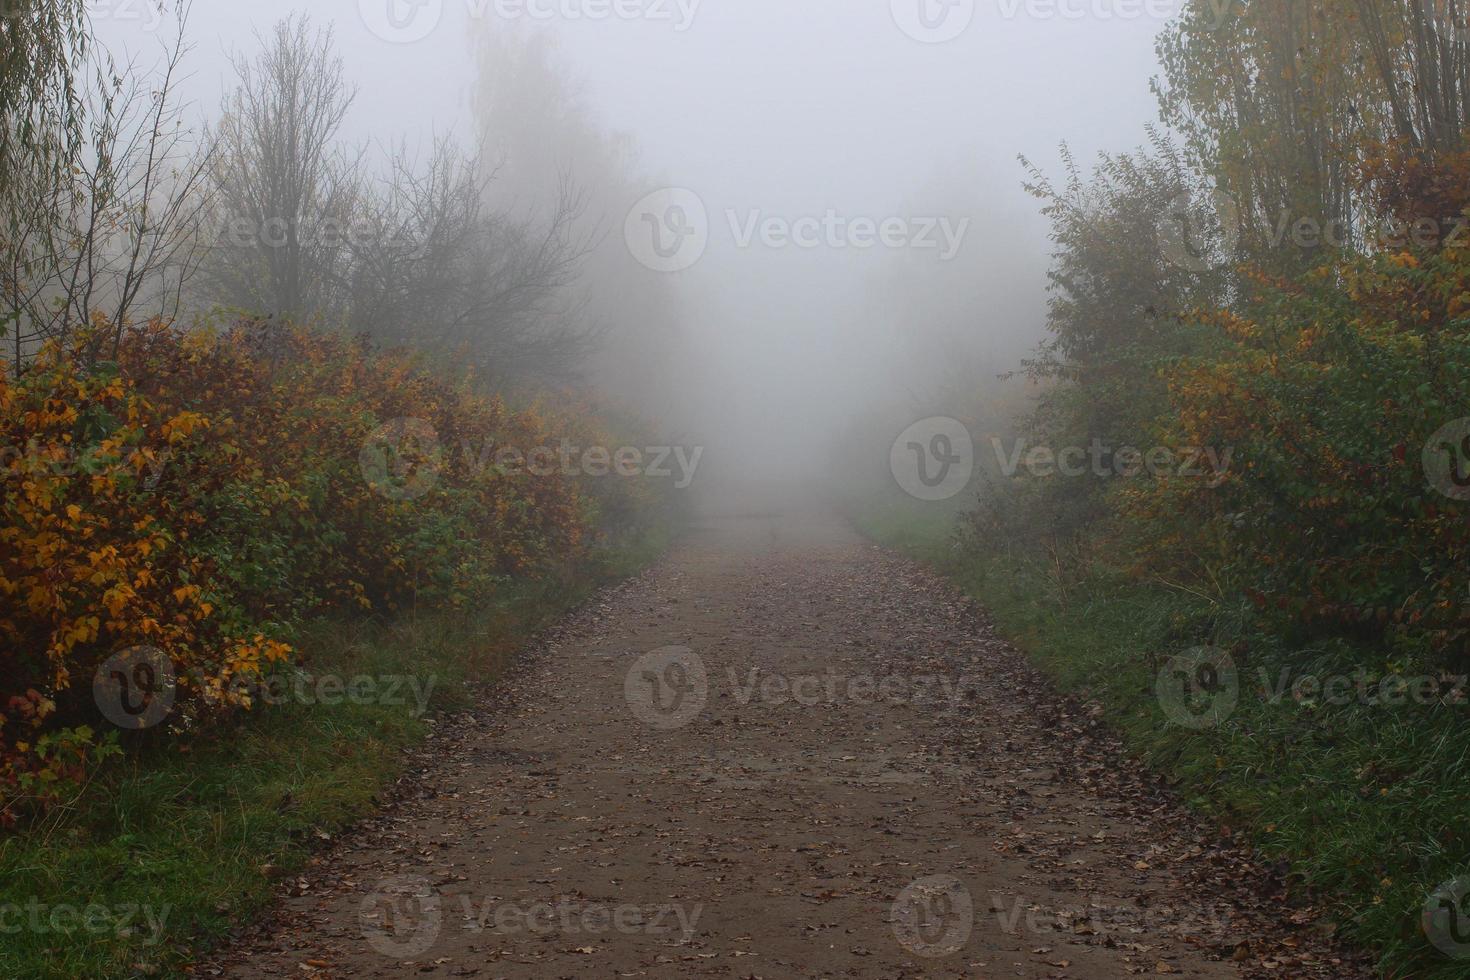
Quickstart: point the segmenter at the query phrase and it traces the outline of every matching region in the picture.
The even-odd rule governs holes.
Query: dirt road
[[[1057,697],[967,602],[925,572],[862,541],[832,516],[710,518],[653,571],[608,593],[537,646],[523,671],[477,713],[440,720],[440,733],[396,802],[286,890],[278,916],[208,966],[233,977],[895,977],[1358,976],[1360,968],[1339,961],[1306,910],[1286,908],[1279,883],[1216,827],[1186,814],[1123,754],[1086,706]]]

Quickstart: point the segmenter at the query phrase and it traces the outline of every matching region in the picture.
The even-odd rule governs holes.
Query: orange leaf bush
[[[566,433],[598,439],[598,425],[569,404],[554,417],[518,410],[429,372],[410,355],[376,350],[362,342],[291,327],[264,332],[248,322],[223,331],[180,331],[160,321],[124,330],[114,362],[95,363],[88,337],[47,348],[20,376],[0,370],[0,700],[0,822],[12,822],[26,806],[45,805],[107,750],[92,734],[91,680],[99,665],[120,651],[144,645],[166,654],[179,680],[169,728],[182,732],[249,700],[240,685],[301,654],[289,647],[290,624],[305,614],[336,609],[390,613],[406,607],[454,607],[479,600],[512,577],[531,577],[579,560],[594,535],[599,511],[642,508],[644,490],[624,480],[585,494],[574,474],[515,465],[517,452],[555,444]]]

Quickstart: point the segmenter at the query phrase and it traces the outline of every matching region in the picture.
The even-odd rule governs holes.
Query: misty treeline
[[[1151,81],[1160,106],[1149,147],[1103,158],[1088,172],[1064,152],[1065,172],[1059,182],[1031,167],[1029,186],[1052,223],[1050,337],[1024,371],[1044,391],[1004,454],[1018,464],[975,515],[975,530],[988,546],[1041,544],[1061,581],[1101,562],[1206,599],[1220,617],[1252,621],[1257,635],[1303,645],[1365,644],[1363,656],[1465,665],[1470,534],[1462,509],[1463,447],[1455,422],[1470,413],[1470,256],[1465,209],[1470,200],[1470,152],[1464,131],[1470,88],[1470,36],[1429,0],[1253,0],[1228,5],[1192,2],[1156,41],[1163,73]],[[1025,453],[1038,446],[1086,453],[1074,478]],[[1219,639],[1219,618],[1200,623],[1197,640]]]
[[[176,31],[152,59],[121,63],[93,37],[82,0],[30,0],[0,23],[4,62],[0,183],[0,313],[13,369],[20,372],[46,341],[65,341],[85,327],[96,358],[112,357],[123,331],[153,317],[189,324],[206,317],[249,318],[263,329],[291,321],[347,332],[386,346],[410,346],[476,372],[496,386],[565,381],[579,375],[618,315],[600,313],[596,288],[607,298],[607,218],[632,191],[625,149],[580,113],[544,40],[485,35],[480,41],[475,133],[436,136],[424,147],[386,133],[361,146],[342,136],[357,93],[335,49],[333,33],[302,14],[276,24],[229,57],[226,94],[216,119],[203,119],[178,93],[194,54],[187,36],[188,4],[176,7]],[[573,165],[566,156],[544,160],[538,186],[498,186],[500,175],[546,143],[583,154]],[[625,281],[616,310],[628,309],[630,293],[656,309],[638,311],[640,322],[672,320],[666,300]],[[546,123],[503,133],[494,130],[530,113],[517,86],[551,101],[533,106]],[[576,147],[563,146],[568,129],[580,130]]]

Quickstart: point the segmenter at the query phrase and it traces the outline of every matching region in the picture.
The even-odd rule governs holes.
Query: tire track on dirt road
[[[710,518],[649,572],[608,592],[541,641],[518,673],[477,711],[444,719],[399,800],[339,843],[287,889],[276,914],[200,971],[237,977],[890,977],[1367,976],[1322,938],[1310,909],[1288,908],[1280,880],[1218,829],[1184,812],[1082,706],[1056,695],[964,598],[920,568],[864,542],[833,516]]]

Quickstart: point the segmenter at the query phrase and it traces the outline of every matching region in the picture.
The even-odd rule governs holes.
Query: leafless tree
[[[389,174],[375,193],[364,195],[361,210],[348,235],[352,254],[351,325],[380,341],[414,345],[473,361],[484,376],[503,380],[513,377],[566,375],[589,349],[597,331],[585,324],[568,292],[594,242],[575,231],[584,203],[567,181],[550,213],[523,219],[491,212],[484,202],[487,175],[478,157],[464,154],[449,140],[439,140],[425,168],[416,168],[403,148],[393,153]]]
[[[574,290],[582,260],[594,245],[582,219],[584,202],[565,180],[556,201],[524,217],[490,207],[485,188],[494,175],[476,154],[462,152],[451,140],[438,140],[421,166],[402,145],[384,154],[385,165],[375,177],[359,164],[365,154],[346,150],[337,137],[354,97],[329,30],[314,30],[304,17],[279,22],[257,57],[234,60],[238,85],[217,128],[210,182],[219,214],[201,284],[201,300],[281,321],[320,317],[387,344],[416,346],[430,353],[474,363],[487,378],[565,377],[591,345],[595,331],[579,313]]]
[[[0,253],[0,302],[12,328],[10,340],[17,372],[37,345],[86,325],[92,327],[93,357],[112,354],[126,325],[141,316],[176,316],[183,288],[198,264],[199,227],[206,202],[205,174],[209,153],[182,123],[184,109],[176,97],[177,78],[188,49],[184,41],[185,10],[181,9],[180,27],[157,70],[144,70],[136,62],[118,66],[106,53],[92,57],[85,66],[91,79],[81,101],[81,144],[68,150],[69,170],[59,177],[46,163],[12,168],[6,190],[5,237]]]
[[[336,139],[356,92],[345,80],[341,58],[335,54],[331,29],[314,30],[306,16],[279,21],[254,60],[237,55],[232,61],[238,84],[217,127],[210,179],[216,205],[214,233],[202,283],[213,303],[294,319],[341,312],[348,259],[345,231],[353,217],[358,191],[357,166]]]
[[[574,287],[546,300],[587,314],[586,333],[597,340],[578,360],[578,374],[610,390],[617,390],[648,414],[662,414],[688,375],[673,368],[676,348],[688,338],[673,279],[645,268],[632,256],[620,232],[624,216],[659,182],[640,170],[632,137],[604,127],[584,99],[582,86],[549,33],[516,30],[514,25],[491,18],[479,23],[475,44],[479,75],[471,90],[476,142],[495,164],[494,180],[485,183],[488,210],[541,217],[560,211],[569,186],[575,187],[579,217],[567,230],[569,237],[594,247],[579,263]]]

